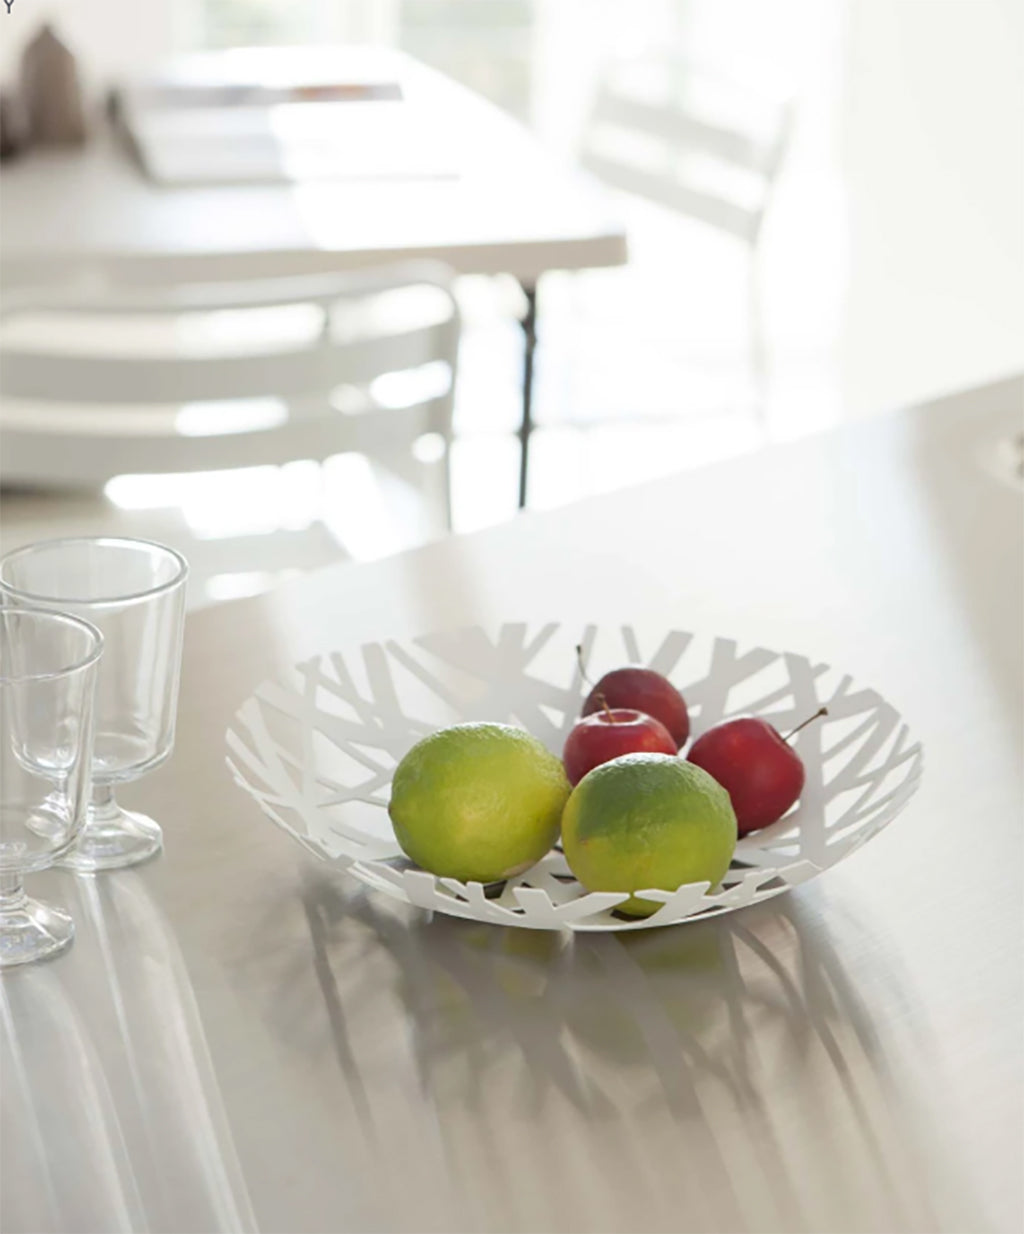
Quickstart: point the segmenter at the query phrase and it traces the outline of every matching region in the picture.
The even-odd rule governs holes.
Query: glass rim
[[[189,567],[184,555],[159,542],[136,537],[101,535],[62,537],[34,542],[12,550],[0,557],[0,604],[3,599],[3,593],[30,601],[52,604],[64,603],[95,607],[109,607],[136,602],[168,592],[181,585],[187,578]],[[171,558],[177,566],[174,576],[166,582],[134,592],[127,592],[118,595],[100,596],[90,599],[68,595],[49,595],[24,589],[7,581],[3,574],[7,563],[45,548],[57,548],[76,544],[117,545],[151,550],[155,549]]]
[[[40,608],[24,607],[0,604],[0,616],[11,614],[45,619],[45,621],[77,627],[92,640],[93,646],[83,657],[65,667],[45,672],[17,674],[7,674],[0,670],[0,683],[8,685],[57,680],[63,677],[68,677],[91,667],[99,661],[104,648],[104,636],[98,628],[83,618],[73,614]]]

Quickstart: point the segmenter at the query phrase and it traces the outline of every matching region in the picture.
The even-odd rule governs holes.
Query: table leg
[[[532,401],[535,351],[536,347],[536,322],[537,292],[535,284],[521,284],[526,300],[527,306],[521,325],[524,335],[524,348],[522,390],[522,411],[519,431],[520,447],[520,464],[518,506],[521,510],[527,506],[528,461],[530,438],[533,429],[532,412]]]

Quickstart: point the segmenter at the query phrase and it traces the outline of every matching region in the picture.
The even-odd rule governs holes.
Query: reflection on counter
[[[822,1230],[840,1195],[852,1229],[878,1228],[894,1210],[905,1214],[907,1228],[976,1228],[981,1207],[954,1219],[965,1189],[944,1149],[915,1054],[929,1055],[926,1029],[913,1023],[911,985],[893,957],[882,988],[857,989],[857,954],[841,957],[831,945],[827,923],[794,894],[731,918],[636,934],[594,935],[508,930],[419,914],[361,894],[317,871],[307,874],[302,892],[312,949],[269,947],[274,1003],[258,1009],[285,1049],[336,1060],[347,1105],[336,1114],[348,1151],[375,1188],[384,1223],[408,1228],[413,1195],[461,1229],[630,1228],[629,1198],[642,1183],[668,1229],[705,1231],[728,1210],[732,1229]],[[867,998],[906,1007],[906,1039],[882,1040],[872,1026]],[[592,1133],[586,1146],[569,1134],[582,1113]],[[323,1003],[310,1001],[312,963]],[[865,949],[879,945],[864,926]],[[569,1192],[577,1208],[563,1212]]]
[[[3,1132],[5,1169],[38,1178],[37,1185],[9,1189],[9,1203],[35,1203],[31,1212],[0,1207],[4,1230],[234,1232],[256,1229],[220,1096],[190,980],[174,935],[137,873],[121,871],[116,878],[68,878],[66,885],[78,927],[77,966],[44,965],[10,974],[0,986],[0,1070],[4,1078]]]

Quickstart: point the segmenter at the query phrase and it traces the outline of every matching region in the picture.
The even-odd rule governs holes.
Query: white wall
[[[849,279],[841,335],[842,379],[848,411],[855,413],[909,401],[1024,368],[1024,6],[1017,0],[850,0],[845,93],[841,118],[841,162],[845,178],[849,240]]]

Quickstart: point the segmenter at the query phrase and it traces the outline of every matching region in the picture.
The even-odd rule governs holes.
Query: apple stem
[[[829,714],[827,708],[823,706],[816,712],[807,718],[782,739],[788,743],[791,738],[812,722]]]
[[[577,644],[575,648],[578,664],[579,671],[584,684],[593,688],[593,684],[587,675],[584,662],[582,644]],[[614,723],[614,717],[604,694],[599,692],[596,697],[603,709],[610,723]]]

